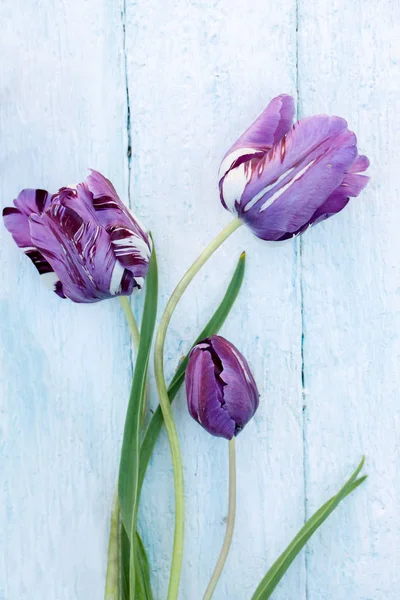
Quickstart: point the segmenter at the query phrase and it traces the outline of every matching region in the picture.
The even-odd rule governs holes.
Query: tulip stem
[[[203,600],[211,600],[212,597],[224,567],[230,548],[233,536],[236,510],[236,463],[235,438],[233,437],[229,442],[229,493],[228,514],[226,531],[224,540],[218,560],[211,578],[204,595]]]
[[[129,327],[135,349],[137,351],[139,346],[140,338],[140,332],[130,304],[129,297],[125,296],[119,296],[119,299],[125,314],[126,319]]]
[[[106,578],[104,600],[119,600],[120,588],[119,583],[119,563],[120,559],[119,550],[119,539],[120,517],[118,501],[118,495],[117,490],[115,492],[112,509],[110,523],[110,529],[108,551],[108,556]]]
[[[178,595],[183,553],[184,537],[184,488],[182,460],[177,432],[171,407],[168,396],[164,373],[163,355],[167,329],[173,313],[180,299],[190,283],[202,267],[212,255],[231,234],[243,224],[239,219],[233,219],[207,247],[200,255],[182,278],[171,295],[160,322],[155,343],[155,377],[159,396],[160,406],[162,411],[170,446],[174,475],[175,497],[175,527],[172,559],[168,595],[168,600],[177,600]]]
[[[120,594],[120,563],[121,559],[120,546],[120,528],[122,525],[120,522],[120,512],[118,500],[118,491],[116,490],[113,503],[110,522],[110,529],[108,551],[108,556],[104,600],[119,600]],[[119,299],[125,314],[135,349],[137,351],[139,346],[140,338],[140,332],[129,301],[129,298],[125,296],[120,296]]]

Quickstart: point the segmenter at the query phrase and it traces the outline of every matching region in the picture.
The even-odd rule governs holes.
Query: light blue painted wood
[[[29,3],[5,0],[0,7],[2,27],[0,66],[2,76],[0,122],[1,203],[6,206],[23,186],[55,188],[82,179],[91,165],[107,174],[154,234],[159,256],[162,306],[185,269],[230,218],[220,205],[215,181],[221,156],[275,93],[297,93],[301,116],[323,111],[344,115],[359,134],[360,148],[372,157],[373,185],[340,216],[310,232],[299,241],[271,247],[253,238],[249,231],[239,230],[208,264],[178,308],[168,335],[166,369],[168,376],[218,302],[242,248],[249,252],[246,286],[223,332],[248,356],[261,390],[261,405],[256,417],[238,439],[238,521],[233,547],[215,599],[247,599],[261,576],[302,524],[304,519],[336,489],[365,450],[371,480],[333,516],[294,565],[275,593],[275,600],[397,600],[399,584],[398,436],[399,270],[397,158],[399,98],[398,6],[390,0],[361,2],[284,0],[275,4],[257,1],[248,6],[238,0],[190,1],[126,0],[126,6],[112,0]],[[102,598],[109,516],[131,371],[130,341],[116,300],[86,307],[60,300],[41,287],[33,268],[1,228],[0,348],[1,438],[2,479],[0,505],[3,556],[0,562],[0,600],[77,600]],[[188,416],[183,393],[174,406],[183,451],[187,497],[187,531],[181,600],[200,599],[222,542],[227,500],[227,450],[225,442],[208,437]],[[165,598],[172,540],[172,475],[167,442],[163,433],[146,481],[141,510],[141,529],[150,556],[156,598]],[[132,160],[127,159],[128,143],[132,145]]]
[[[222,155],[272,96],[283,89],[296,92],[295,48],[295,4],[290,1],[260,12],[256,6],[244,11],[241,1],[222,1],[208,5],[179,1],[160,3],[156,1],[127,4],[127,51],[132,123],[132,199],[143,219],[149,223],[157,241],[160,258],[162,305],[186,268],[231,217],[219,204],[216,175]],[[231,556],[216,597],[235,599],[248,598],[268,566],[300,527],[304,517],[302,437],[301,357],[301,318],[296,243],[268,248],[245,230],[238,232],[205,268],[174,317],[167,345],[167,366],[170,374],[176,362],[176,347],[183,353],[214,306],[242,248],[248,249],[248,271],[245,289],[223,333],[235,342],[250,359],[263,397],[257,417],[238,438],[239,500],[237,528]],[[174,407],[184,455],[187,505],[187,533],[181,598],[199,598],[204,591],[222,543],[227,511],[227,443],[209,436],[189,419],[182,394]],[[153,566],[156,597],[165,597],[172,538],[172,477],[168,447],[163,439],[151,469],[142,504],[142,530]],[[284,599],[305,598],[304,557],[298,559],[278,594]],[[289,59],[282,63],[282,44]],[[241,30],[252,32],[242,40]]]
[[[129,338],[118,302],[106,302],[93,306],[79,306],[60,300],[43,287],[29,260],[18,251],[2,225],[0,231],[1,274],[0,297],[1,494],[0,507],[1,534],[0,595],[1,600],[70,600],[102,597],[109,509],[112,498],[131,368]],[[0,59],[1,84],[0,125],[1,203],[8,206],[22,187],[43,187],[56,191],[60,185],[81,181],[90,165],[108,173],[124,197],[127,188],[126,133],[126,109],[120,7],[114,2],[32,2],[6,0],[0,7],[2,29]]]
[[[306,400],[305,430],[308,510],[313,510],[320,503],[323,491],[332,492],[342,478],[343,468],[350,469],[364,451],[367,456],[368,485],[342,506],[310,545],[308,556],[308,598],[330,600],[394,600],[399,597],[400,575],[398,567],[400,558],[399,397],[400,316],[399,284],[400,280],[399,205],[398,159],[396,153],[400,138],[397,116],[400,110],[399,29],[400,7],[398,3],[385,0],[378,5],[373,1],[349,3],[340,0],[332,2],[300,2],[299,86],[301,114],[328,111],[343,115],[358,134],[360,150],[370,156],[372,181],[366,192],[335,219],[319,227],[303,238],[304,344]]]

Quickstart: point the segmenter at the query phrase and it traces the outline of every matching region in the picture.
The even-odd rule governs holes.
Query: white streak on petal
[[[124,238],[118,239],[114,239],[112,243],[115,249],[116,256],[121,256],[125,254],[131,254],[131,248],[134,248],[140,256],[142,258],[147,261],[149,260],[150,256],[150,250],[146,242],[140,237],[134,234],[132,234]]]
[[[147,228],[144,225],[140,220],[132,211],[127,205],[126,208],[133,220],[142,231],[147,234],[148,232]]]
[[[247,168],[247,163],[243,163],[228,172],[223,180],[222,189],[222,196],[226,205],[231,212],[236,212],[235,202],[240,200],[247,184],[251,177],[251,169]]]
[[[56,287],[55,288],[57,281],[58,283],[59,279],[55,272],[49,272],[41,275],[41,280],[49,290],[55,291]]]
[[[234,151],[225,157],[222,162],[219,170],[219,174],[218,179],[221,180],[223,176],[227,173],[232,166],[236,160],[242,156],[252,154],[258,154],[265,151],[261,149],[249,148],[239,148]]]
[[[270,206],[290,187],[310,168],[315,161],[315,159],[309,163],[300,171],[296,175],[296,176],[269,198],[261,207],[259,211],[260,213],[265,210]]]
[[[114,267],[111,278],[110,285],[110,294],[112,295],[116,295],[120,290],[121,284],[125,269],[124,268],[117,260]]]
[[[273,188],[288,175],[291,174],[295,167],[293,167],[284,173],[276,180],[272,183],[266,186],[259,192],[248,202],[244,208],[244,212],[246,212],[252,208],[261,198]]]

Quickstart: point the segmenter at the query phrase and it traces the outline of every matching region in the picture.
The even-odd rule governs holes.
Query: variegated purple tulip
[[[141,289],[148,270],[151,251],[151,240],[147,232],[119,198],[111,182],[98,172],[93,170],[85,181],[75,186],[62,187],[55,195],[39,189],[25,189],[19,194],[12,207],[5,208],[3,212],[4,223],[18,245],[32,261],[39,272],[58,296],[82,303],[94,302],[120,295],[130,295],[135,287]]]
[[[186,389],[188,406],[191,416],[210,433],[215,436],[231,439],[239,433],[253,416],[259,405],[259,395],[255,381],[245,358],[234,345],[221,336],[214,335],[196,344],[190,353],[186,376]]]
[[[347,205],[349,198],[358,196],[370,179],[360,174],[369,167],[368,157],[358,155],[356,135],[348,129],[346,120],[336,116],[318,115],[305,118],[292,125],[295,110],[293,97],[283,94],[273,99],[259,117],[231,148],[225,156],[220,167],[219,179],[220,197],[223,205],[246,223],[260,239],[275,241],[283,240],[301,233],[309,227],[339,212]]]

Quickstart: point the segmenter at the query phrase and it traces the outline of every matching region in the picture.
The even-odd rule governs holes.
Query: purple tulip
[[[348,128],[345,120],[337,116],[318,115],[303,119],[292,125],[295,110],[293,97],[283,94],[273,99],[259,117],[231,148],[222,161],[219,176],[220,197],[223,205],[246,223],[257,236],[265,240],[277,241],[286,239],[303,232],[308,226],[313,225],[341,211],[352,197],[358,196],[370,179],[359,174],[369,167],[368,157],[358,155],[356,136]]]
[[[39,272],[58,296],[82,303],[94,302],[120,295],[130,295],[134,288],[142,288],[148,270],[151,251],[151,241],[147,232],[119,198],[111,182],[98,172],[92,170],[86,181],[75,186],[62,187],[57,193],[52,195],[43,190],[27,189],[21,191],[14,203],[15,207],[8,207],[3,210],[4,223],[18,245],[32,261]]]
[[[191,415],[203,428],[213,435],[230,439],[238,434],[253,416],[259,405],[259,393],[247,361],[234,345],[221,336],[214,335],[197,344],[190,353],[186,376],[186,387],[188,407]]]

